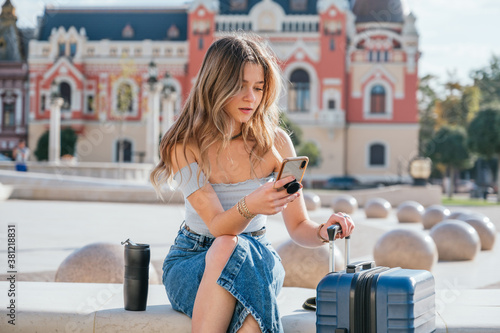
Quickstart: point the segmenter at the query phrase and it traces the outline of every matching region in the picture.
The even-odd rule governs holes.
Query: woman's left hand
[[[328,227],[335,224],[339,224],[341,228],[340,232],[337,233],[337,238],[344,238],[350,235],[354,229],[355,225],[352,219],[349,215],[342,212],[332,214],[328,220],[321,229],[320,232],[321,236],[326,239],[329,239],[327,229]]]

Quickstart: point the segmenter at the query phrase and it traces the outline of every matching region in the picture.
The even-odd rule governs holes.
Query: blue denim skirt
[[[280,257],[272,247],[265,234],[258,236],[252,236],[246,233],[238,235],[238,242],[219,278],[217,283],[232,294],[237,300],[234,312],[227,332],[233,333],[238,331],[246,317],[250,314],[255,318],[260,327],[262,332],[269,333],[283,332],[283,330],[277,305],[277,297],[283,284],[285,273]],[[173,309],[182,312],[191,317],[196,296],[205,268],[205,256],[215,238],[195,234],[181,227],[175,240],[163,264],[163,276],[162,280]]]

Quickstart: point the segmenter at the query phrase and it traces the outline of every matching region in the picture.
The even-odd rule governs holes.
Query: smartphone
[[[282,163],[276,181],[289,176],[295,176],[295,181],[287,184],[278,190],[286,189],[289,194],[292,194],[296,192],[300,189],[300,184],[302,180],[306,170],[309,160],[307,156],[300,156],[296,157],[285,158]]]

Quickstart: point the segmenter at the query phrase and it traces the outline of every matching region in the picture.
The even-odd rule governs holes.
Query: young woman
[[[322,225],[309,220],[301,192],[291,194],[279,189],[294,178],[290,177],[275,181],[275,175],[283,158],[296,156],[290,137],[278,127],[278,112],[277,102],[281,88],[281,76],[275,57],[261,40],[254,36],[235,35],[218,39],[208,49],[195,83],[178,120],[164,136],[160,146],[161,161],[151,175],[151,180],[159,194],[161,183],[174,180],[185,196],[186,217],[165,260],[163,268],[163,282],[173,308],[192,317],[192,332],[283,332],[276,299],[283,283],[284,270],[279,257],[266,238],[265,227],[267,216],[281,212],[289,234],[294,241],[306,247],[322,246],[327,238],[327,227],[338,222],[342,228],[341,238],[349,235],[354,227],[353,221],[346,214],[334,214]]]

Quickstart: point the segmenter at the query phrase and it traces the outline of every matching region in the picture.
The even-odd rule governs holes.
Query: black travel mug
[[[150,252],[149,244],[136,244],[128,239],[121,244],[125,245],[124,254],[125,267],[124,280],[124,306],[125,310],[134,311],[145,311],[146,307],[148,294],[149,276]]]

